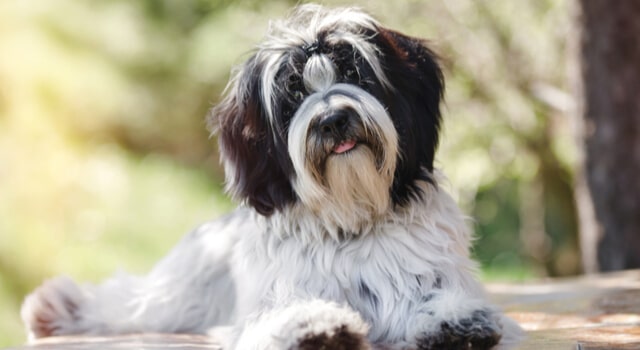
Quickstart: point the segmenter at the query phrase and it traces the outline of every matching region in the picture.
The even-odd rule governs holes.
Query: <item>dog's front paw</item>
[[[27,327],[30,339],[39,338],[57,335],[70,334],[79,332],[79,309],[86,300],[81,290],[70,278],[64,277],[59,277],[47,281],[26,298],[22,306],[21,314],[23,321]]]
[[[439,329],[432,333],[423,335],[418,338],[418,349],[423,350],[442,349],[461,350],[465,349],[476,350],[480,350],[491,349],[499,343],[501,338],[501,327],[493,313],[488,310],[477,310],[472,313],[470,317],[453,321],[444,321],[439,325]]]
[[[371,349],[367,338],[368,326],[357,312],[346,306],[342,306],[331,302],[320,300],[305,301],[301,300],[285,306],[256,314],[245,325],[235,345],[235,349],[270,350],[275,349],[298,350],[342,349],[347,350],[360,350]]]

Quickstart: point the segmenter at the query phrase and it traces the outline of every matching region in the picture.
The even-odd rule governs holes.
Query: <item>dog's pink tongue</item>
[[[339,144],[333,151],[338,154],[346,152],[350,150],[355,147],[356,143],[356,142],[352,140],[348,140]]]

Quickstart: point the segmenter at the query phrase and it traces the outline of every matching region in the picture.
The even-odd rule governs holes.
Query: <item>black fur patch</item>
[[[456,323],[450,322],[443,322],[440,326],[440,330],[436,333],[418,339],[418,349],[423,350],[448,349],[453,350],[486,350],[490,349],[499,343],[501,336],[496,324],[491,320],[492,312],[485,310],[478,310],[473,313],[471,317],[461,320]]]
[[[287,151],[286,138],[274,131],[268,121],[261,99],[261,87],[259,77],[263,69],[254,56],[245,63],[245,75],[241,76],[234,87],[235,92],[230,94],[217,106],[210,113],[211,124],[217,128],[220,146],[223,156],[233,165],[235,172],[235,181],[232,192],[236,199],[245,200],[261,214],[268,215],[290,203],[295,201],[296,197],[289,180],[293,173],[293,167]]]
[[[401,155],[398,160],[391,193],[394,203],[402,205],[412,198],[421,196],[416,180],[433,181],[431,174],[439,139],[438,135],[441,122],[440,105],[444,92],[444,78],[436,55],[425,44],[424,40],[411,37],[380,27],[379,33],[373,40],[382,52],[381,62],[394,90],[388,93],[383,100],[389,111],[399,136]]]
[[[346,326],[341,326],[335,330],[334,334],[330,337],[327,333],[313,334],[309,334],[303,338],[297,346],[290,349],[291,350],[327,350],[331,349],[340,350],[353,350],[368,349],[367,342],[361,335],[355,334],[349,331]]]

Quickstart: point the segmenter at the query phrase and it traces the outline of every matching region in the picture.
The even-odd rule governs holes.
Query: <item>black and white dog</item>
[[[433,52],[419,40],[385,28],[365,13],[353,8],[331,9],[306,4],[294,10],[289,18],[272,24],[263,42],[235,73],[222,102],[210,112],[210,125],[217,134],[227,178],[227,190],[244,205],[230,215],[202,226],[190,234],[145,277],[119,275],[97,286],[78,285],[66,277],[49,280],[26,299],[21,313],[32,338],[68,334],[117,334],[137,332],[212,332],[232,349],[487,349],[507,344],[519,334],[519,327],[487,303],[481,284],[473,277],[477,266],[469,257],[471,234],[459,209],[439,185],[443,179],[433,167],[441,118],[439,107],[444,92],[443,76]]]

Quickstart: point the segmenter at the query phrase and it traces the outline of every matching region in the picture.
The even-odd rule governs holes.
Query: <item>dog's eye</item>
[[[299,79],[294,75],[290,75],[292,76],[289,76],[287,82],[287,86],[288,90],[293,91],[295,91],[298,87],[299,83]]]
[[[299,76],[295,74],[290,74],[292,75],[289,75],[285,84],[286,84],[285,88],[289,93],[295,100],[300,100],[304,97],[302,91],[303,87],[302,82]]]
[[[340,43],[335,45],[333,49],[334,55],[338,57],[339,58],[348,58],[353,56],[354,52],[353,48],[350,44]]]

